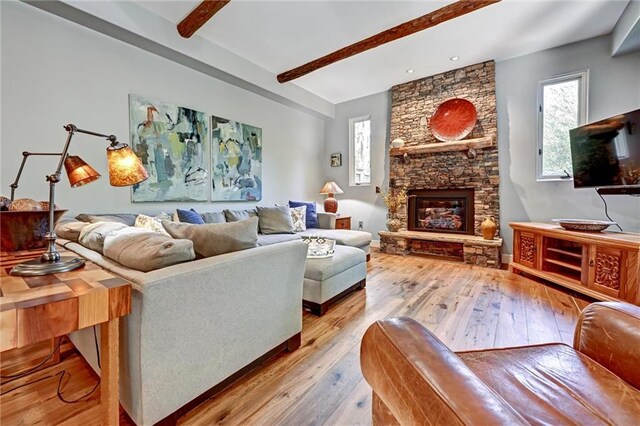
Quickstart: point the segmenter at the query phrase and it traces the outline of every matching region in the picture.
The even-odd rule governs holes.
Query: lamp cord
[[[84,400],[87,398],[97,389],[101,382],[100,378],[92,389],[84,395],[76,399],[66,400],[62,393],[62,383],[66,375],[68,375],[70,380],[72,375],[65,370],[61,370],[60,372],[43,377],[17,386],[4,392],[0,393],[0,396],[7,394],[26,386],[33,384],[58,376],[59,378],[56,390],[56,394],[59,400],[65,403],[70,404],[76,403]],[[49,356],[43,361],[35,367],[25,372],[16,375],[6,376],[2,376],[2,378],[12,378],[11,382],[25,376],[33,373],[51,358],[56,350],[58,349],[63,337],[59,338],[56,346]],[[98,365],[101,369],[101,364],[99,348],[97,337],[96,327],[94,325],[93,327],[94,340]]]
[[[606,201],[604,197],[596,190],[596,192],[598,195],[602,200],[604,204],[604,208],[605,216],[610,220],[608,221],[614,222],[612,218],[609,216],[608,211],[608,206]],[[619,224],[616,223],[616,225],[620,231],[620,232],[624,232],[622,228]]]

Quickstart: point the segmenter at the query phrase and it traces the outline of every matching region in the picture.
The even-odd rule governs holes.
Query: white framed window
[[[349,119],[349,186],[367,186],[371,184],[371,119],[369,115],[360,117]]]
[[[588,96],[588,70],[558,76],[538,82],[538,120],[537,143],[537,181],[570,179],[572,175],[572,169],[569,130],[585,124],[587,118]]]

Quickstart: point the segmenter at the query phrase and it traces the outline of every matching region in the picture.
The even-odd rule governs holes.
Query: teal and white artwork
[[[132,149],[141,160],[149,175],[149,179],[132,187],[132,202],[205,201],[209,199],[209,146],[208,119],[205,113],[132,94],[129,96],[130,116],[130,138]]]
[[[211,121],[212,144],[211,149],[211,168],[212,181],[211,201],[260,201],[262,197],[262,129],[254,126],[214,116]]]

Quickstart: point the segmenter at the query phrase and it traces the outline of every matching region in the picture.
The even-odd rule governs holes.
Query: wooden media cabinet
[[[568,231],[556,225],[541,223],[509,223],[514,232],[513,261],[508,268],[515,273],[524,272],[566,287],[599,300],[623,300],[640,306],[640,234],[609,232],[586,232]]]

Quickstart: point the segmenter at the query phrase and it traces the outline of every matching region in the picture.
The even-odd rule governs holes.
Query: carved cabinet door
[[[627,259],[627,252],[617,249],[595,245],[592,245],[590,249],[589,264],[589,275],[588,286],[598,291],[613,297],[620,298],[624,298],[626,292],[624,286],[626,282],[626,276],[628,272]]]
[[[517,231],[515,234],[514,257],[516,262],[524,266],[532,268],[537,268],[538,263],[537,259],[538,255],[539,238],[536,234],[524,231]]]

